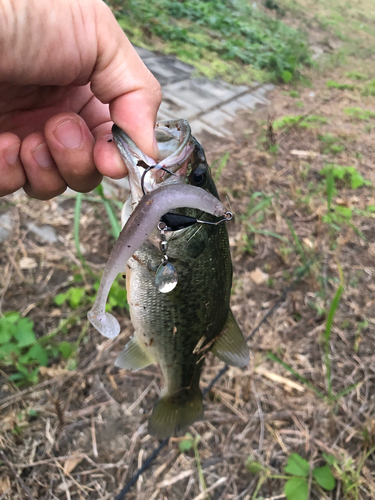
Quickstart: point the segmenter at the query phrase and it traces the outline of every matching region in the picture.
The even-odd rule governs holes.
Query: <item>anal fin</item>
[[[151,364],[155,363],[155,361],[149,353],[141,345],[135,334],[128,342],[125,347],[125,348],[116,360],[115,365],[120,368],[127,369],[133,371],[137,371],[150,365]]]
[[[211,349],[212,353],[227,364],[237,367],[245,367],[249,362],[249,349],[245,339],[235,319],[231,310],[229,309],[228,317],[223,329],[218,339],[214,343]]]
[[[198,386],[194,388],[184,388],[173,394],[164,396],[159,399],[155,405],[153,412],[149,420],[148,429],[149,433],[159,439],[167,438],[172,436],[189,425],[203,417],[203,409],[202,392]]]

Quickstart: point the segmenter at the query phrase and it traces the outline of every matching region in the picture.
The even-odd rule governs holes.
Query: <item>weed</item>
[[[278,479],[285,480],[284,491],[287,500],[308,500],[309,496],[309,478],[311,472],[312,480],[312,486],[320,487],[324,490],[331,491],[336,487],[336,481],[331,469],[333,465],[328,462],[324,465],[320,467],[315,467],[310,470],[310,466],[306,459],[295,453],[291,453],[284,468],[286,475],[273,475],[270,470],[259,462],[251,455],[248,458],[245,465],[251,474],[260,474],[260,476],[257,487],[252,498],[256,498],[261,486],[267,478]]]
[[[226,166],[229,158],[229,152],[226,152],[220,160],[215,160],[211,165],[211,169],[213,172],[214,181],[216,184],[219,180],[222,172]]]
[[[34,329],[34,323],[30,319],[22,317],[19,312],[9,312],[0,318],[0,365],[15,368],[16,372],[7,377],[18,385],[32,384],[38,382],[40,366],[47,366],[48,362],[59,354],[60,348],[59,344],[54,345],[48,342],[51,336],[41,337],[37,338]],[[63,349],[67,355],[67,345],[61,348]]]
[[[353,189],[359,188],[363,186],[370,186],[371,182],[363,178],[363,177],[354,166],[344,166],[332,164],[326,164],[324,168],[320,170],[320,174],[325,176],[328,179],[331,175],[334,181],[339,180],[344,182],[348,185]]]
[[[375,96],[375,79],[371,80],[364,85],[361,91],[361,94],[364,96]]]
[[[292,453],[288,459],[287,464],[284,468],[284,471],[291,476],[286,482],[285,485],[284,490],[287,500],[309,500],[308,486],[310,473],[310,466],[308,462],[297,453]],[[336,482],[329,465],[325,464],[324,466],[315,468],[312,469],[313,484],[318,485],[326,491],[332,491],[335,487]]]
[[[321,399],[325,401],[329,404],[337,403],[340,399],[356,387],[358,383],[353,384],[347,387],[338,393],[334,394],[332,390],[332,379],[331,375],[332,371],[331,367],[330,348],[330,338],[334,319],[344,288],[343,277],[341,269],[339,266],[340,281],[342,281],[337,289],[327,314],[326,325],[325,331],[323,336],[324,348],[324,362],[326,370],[325,374],[327,389],[324,393],[313,384],[310,382],[287,363],[282,360],[279,356],[271,352],[268,352],[268,358],[282,365],[285,369],[291,373],[302,383],[308,387]]]
[[[341,482],[344,496],[345,499],[350,500],[357,500],[360,498],[359,491],[363,489],[361,475],[362,469],[366,461],[375,451],[375,447],[373,447],[368,450],[364,451],[360,459],[358,464],[356,464],[353,458],[344,454],[341,455],[339,459],[333,456],[334,455],[323,454],[323,456],[329,466],[333,468]],[[370,492],[368,498],[372,497]]]
[[[313,128],[328,123],[328,120],[324,117],[319,116],[315,115],[310,115],[305,117],[302,115],[293,115],[291,116],[286,116],[278,119],[273,122],[273,126],[275,130],[278,130],[293,126],[298,126],[302,128]]]
[[[366,80],[368,77],[364,74],[357,71],[353,71],[353,72],[346,73],[346,76],[351,79],[356,80]]]
[[[339,83],[339,82],[332,80],[330,80],[326,82],[326,84],[328,88],[332,88],[340,90],[354,90],[356,87],[356,85],[347,83]]]
[[[205,481],[201,464],[199,453],[198,446],[200,439],[200,435],[193,437],[190,433],[186,433],[184,440],[180,441],[179,446],[181,453],[185,453],[193,448],[198,471],[199,480],[203,491],[206,491],[207,487]],[[209,498],[208,494],[205,498]]]
[[[349,116],[358,121],[368,121],[373,118],[375,118],[375,112],[369,111],[370,110],[365,110],[359,107],[351,107],[349,108],[344,108],[344,112]]]
[[[335,155],[340,153],[344,151],[345,147],[341,142],[340,138],[337,137],[332,134],[328,133],[329,134],[319,135],[318,134],[318,138],[323,144],[322,154],[333,154]]]
[[[296,98],[300,97],[300,96],[299,92],[295,90],[291,90],[289,93],[290,96],[294,98]]]
[[[220,76],[237,82],[244,70],[250,68],[263,74],[263,78],[269,78],[287,82],[298,76],[302,66],[312,64],[307,43],[303,35],[279,20],[268,16],[261,10],[253,7],[251,3],[240,1],[234,3],[227,0],[208,0],[204,2],[197,0],[189,0],[182,2],[176,2],[172,0],[128,0],[125,8],[120,0],[111,0],[117,19],[133,43],[152,48],[154,37],[161,41],[164,46],[164,52],[173,53],[182,60],[196,66],[198,70],[208,76],[207,69],[211,70],[211,76]],[[213,68],[213,62],[220,62]]]

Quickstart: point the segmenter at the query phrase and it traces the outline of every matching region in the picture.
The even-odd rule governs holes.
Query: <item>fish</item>
[[[202,146],[192,135],[189,123],[184,119],[159,122],[156,126],[155,133],[159,151],[158,162],[150,158],[140,151],[127,134],[114,124],[111,132],[129,173],[130,195],[123,208],[122,219],[124,235],[129,222],[134,225],[133,219],[147,201],[157,197],[161,204],[160,212],[168,212],[163,220],[182,220],[182,223],[164,232],[157,228],[155,222],[159,214],[153,214],[152,229],[143,235],[142,242],[131,248],[130,256],[126,262],[126,286],[131,320],[135,331],[114,364],[120,368],[137,371],[156,363],[160,365],[164,381],[160,397],[154,407],[148,423],[148,432],[160,440],[172,436],[203,417],[203,399],[200,387],[200,378],[206,356],[210,352],[229,365],[243,368],[249,363],[249,351],[246,341],[230,308],[230,298],[233,272],[227,228],[223,218],[219,219],[224,213]],[[156,283],[165,255],[176,275],[177,285],[170,291],[164,294]],[[107,322],[102,303],[101,308],[93,306],[90,321],[96,321],[99,329]],[[181,201],[167,207],[166,199],[173,194]],[[187,192],[197,193],[200,201],[191,203]],[[162,252],[161,239],[166,241],[167,250]],[[112,273],[111,278],[120,271],[118,264]],[[112,323],[106,335],[112,337]],[[212,205],[202,203],[206,196]],[[213,199],[220,207],[213,209]],[[191,221],[187,227],[183,221]],[[104,295],[109,291],[107,283]]]

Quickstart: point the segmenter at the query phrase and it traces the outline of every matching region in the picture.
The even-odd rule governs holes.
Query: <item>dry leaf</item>
[[[0,478],[0,495],[2,495],[9,491],[11,487],[10,478],[7,476]]]
[[[313,248],[314,245],[312,241],[308,238],[304,238],[303,241],[307,247],[312,248]]]
[[[39,371],[41,375],[44,375],[53,378],[61,376],[67,373],[67,370],[64,369],[60,367],[48,367],[40,366]]]
[[[258,285],[263,283],[267,281],[269,277],[269,275],[268,274],[263,272],[261,269],[257,268],[255,270],[249,273],[249,275],[252,281]]]
[[[312,151],[296,150],[292,150],[289,152],[293,155],[301,157],[315,157],[319,156],[319,153]]]
[[[35,259],[27,257],[23,257],[19,262],[19,265],[21,269],[35,269],[38,265]]]
[[[83,456],[82,456],[78,454],[73,454],[73,455],[66,459],[64,465],[64,474],[67,475],[71,473],[79,463],[83,460]]]

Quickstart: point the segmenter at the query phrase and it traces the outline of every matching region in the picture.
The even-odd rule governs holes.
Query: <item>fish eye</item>
[[[206,177],[207,177],[206,173],[206,169],[201,167],[199,167],[193,172],[192,179],[192,184],[199,187],[203,185],[206,181]]]

